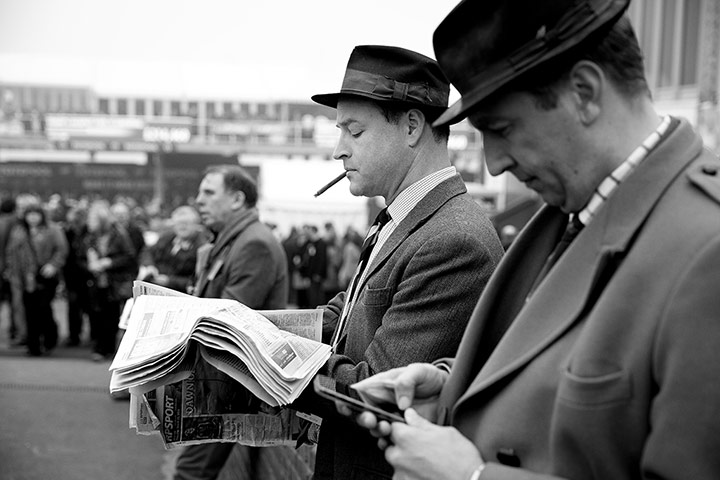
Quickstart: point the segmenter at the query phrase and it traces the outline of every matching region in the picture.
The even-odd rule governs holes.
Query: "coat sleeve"
[[[715,287],[720,284],[720,237],[716,239],[695,255],[684,272],[678,272],[674,293],[667,302],[654,349],[654,380],[657,384],[657,393],[654,398],[650,414],[650,432],[645,445],[641,466],[644,478],[691,478],[700,480],[720,478],[720,411],[720,298]]]

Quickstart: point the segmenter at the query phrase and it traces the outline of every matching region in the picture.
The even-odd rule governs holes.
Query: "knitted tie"
[[[362,246],[357,269],[349,288],[345,300],[345,307],[341,315],[341,318],[337,325],[330,344],[334,347],[339,340],[345,325],[350,308],[349,307],[350,302],[354,302],[357,287],[367,265],[372,251],[379,237],[380,230],[391,218],[386,208],[379,212],[374,222],[370,228]]]
[[[529,298],[541,282],[578,234],[581,232],[584,226],[580,221],[577,215],[573,215],[569,221],[561,238],[548,257],[533,285],[527,298]]]

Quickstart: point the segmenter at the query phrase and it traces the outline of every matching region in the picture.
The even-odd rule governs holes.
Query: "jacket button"
[[[715,176],[718,172],[718,168],[714,166],[705,165],[701,169],[703,173],[708,175]]]
[[[514,449],[508,448],[504,448],[497,451],[496,457],[498,462],[504,465],[517,468],[520,467],[521,463],[520,459],[515,452]]]

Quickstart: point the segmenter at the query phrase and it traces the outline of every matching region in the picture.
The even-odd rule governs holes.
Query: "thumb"
[[[432,423],[430,422],[418,414],[416,410],[412,408],[407,408],[404,413],[404,417],[407,424],[411,426],[421,427]]]

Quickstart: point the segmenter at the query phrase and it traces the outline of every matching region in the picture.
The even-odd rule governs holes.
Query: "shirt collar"
[[[599,209],[614,191],[634,170],[648,155],[652,149],[656,146],[668,130],[671,122],[671,116],[664,116],[659,126],[627,157],[625,161],[606,177],[595,190],[590,200],[582,210],[577,213],[577,217],[583,225],[587,225]]]
[[[412,184],[399,193],[395,199],[387,208],[393,223],[399,224],[420,201],[434,188],[442,182],[452,177],[457,173],[454,166],[450,166],[442,169],[431,174]]]

